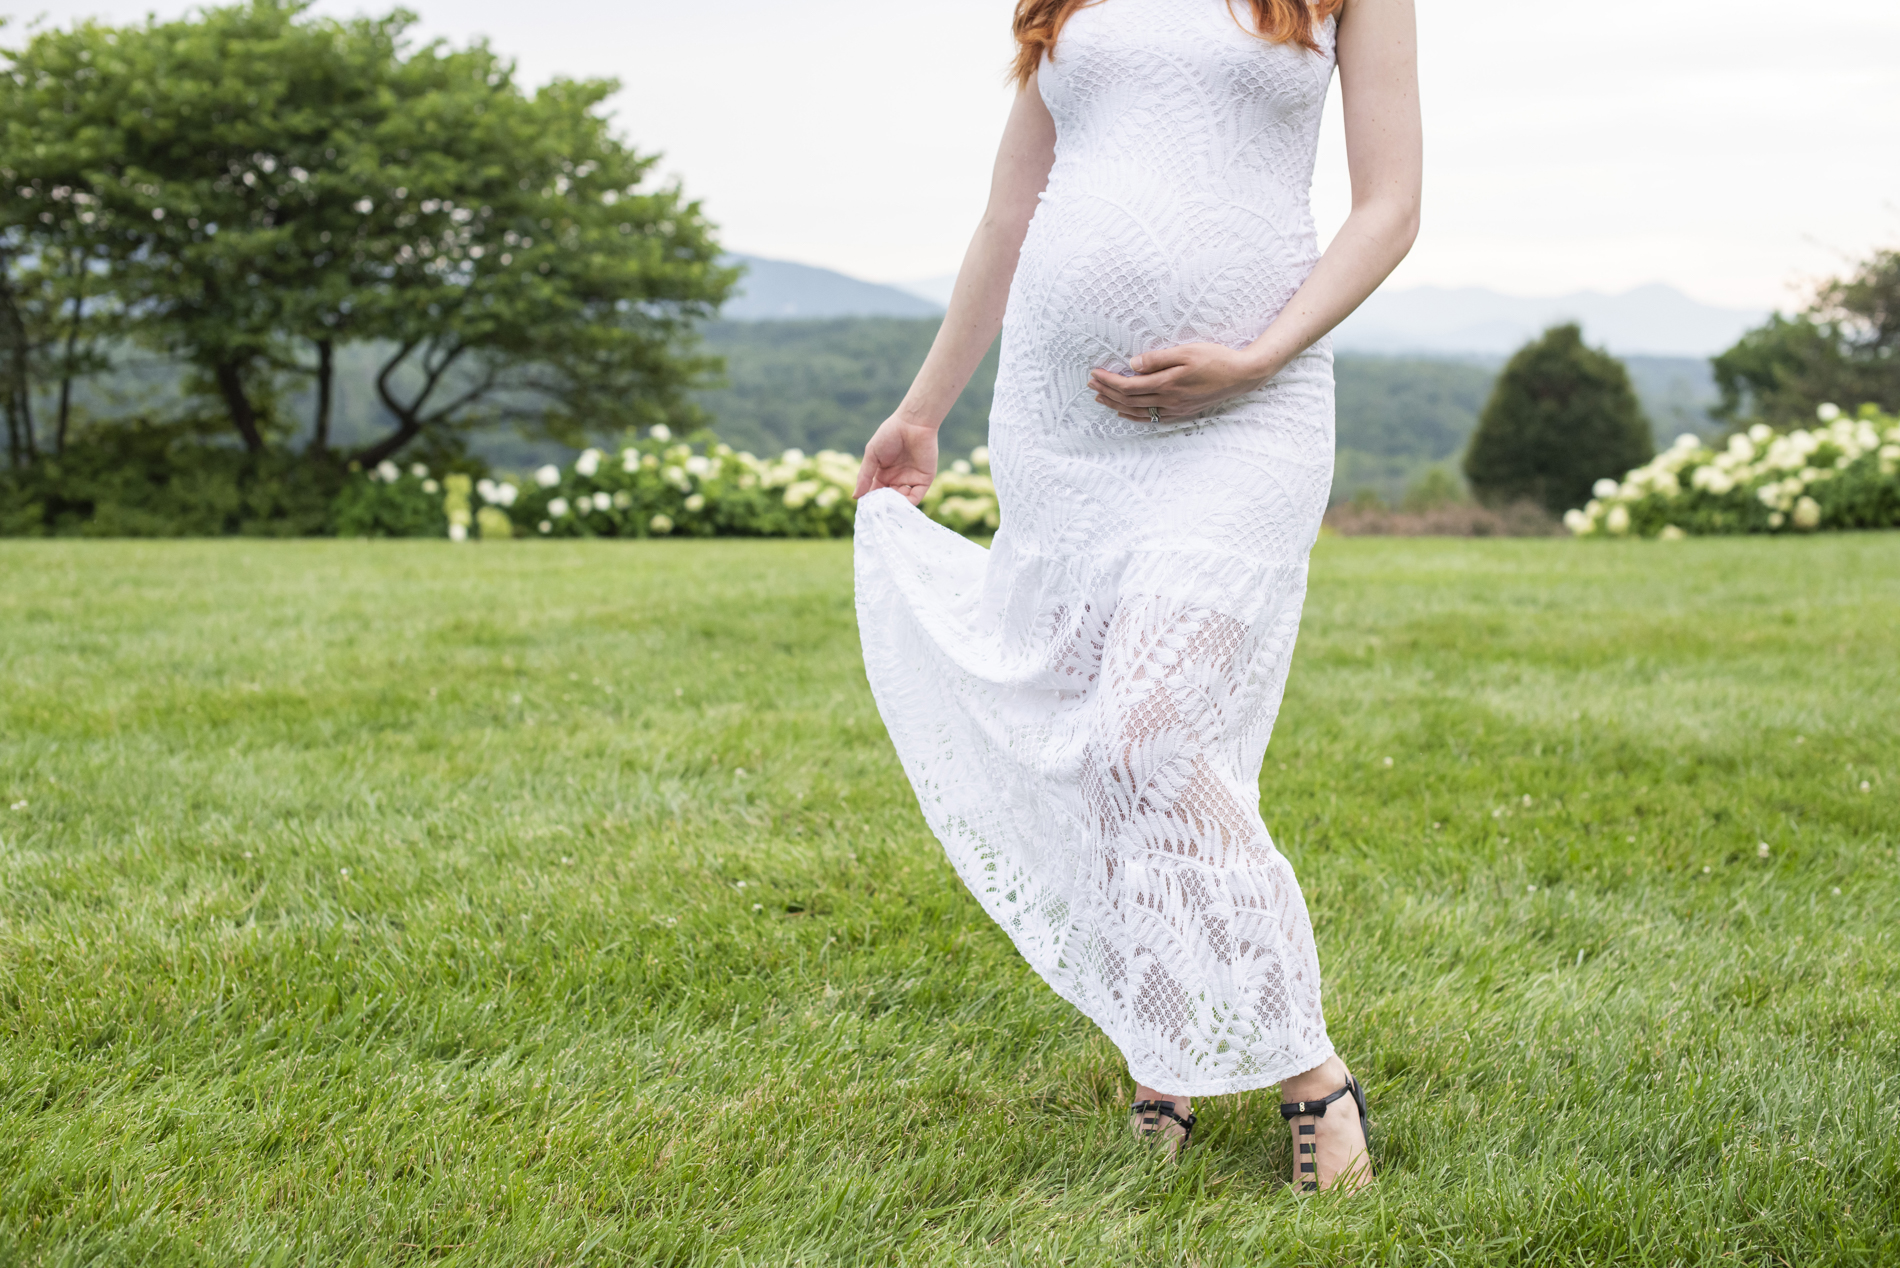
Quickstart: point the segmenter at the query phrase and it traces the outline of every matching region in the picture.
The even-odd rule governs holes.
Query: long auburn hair
[[[1013,21],[1017,50],[1012,73],[1018,88],[1025,87],[1046,53],[1053,60],[1056,41],[1064,24],[1077,10],[1103,0],[1018,0]],[[1313,28],[1343,7],[1345,0],[1248,0],[1255,19],[1254,30],[1262,37],[1274,43],[1292,42],[1312,51],[1319,51]]]

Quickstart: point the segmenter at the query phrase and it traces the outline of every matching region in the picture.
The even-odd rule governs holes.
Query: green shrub
[[[1498,379],[1467,450],[1464,468],[1475,496],[1488,505],[1500,506],[1523,500],[1535,501],[1554,515],[1583,502],[1596,480],[1641,465],[1655,453],[1651,430],[1642,413],[1625,367],[1611,355],[1584,346],[1580,328],[1572,324],[1555,327],[1514,355]]]
[[[56,457],[44,457],[32,466],[0,474],[0,534],[32,536],[160,537],[245,535],[306,536],[329,532],[331,508],[343,475],[329,462],[278,452],[254,454],[207,439],[201,426],[191,422],[160,425],[136,422],[87,432]]]

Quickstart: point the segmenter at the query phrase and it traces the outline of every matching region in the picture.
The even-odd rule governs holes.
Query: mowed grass
[[[1129,1084],[1113,1049],[1029,973],[956,879],[922,824],[861,677],[846,543],[0,543],[0,1261],[6,1264],[1754,1264],[1796,1267],[1900,1262],[1900,535],[1671,543],[1324,540],[1287,698],[1261,781],[1264,816],[1299,873],[1320,939],[1330,1031],[1373,1095],[1381,1182],[1360,1197],[1289,1197],[1289,1149],[1271,1090],[1201,1102],[1197,1149],[1173,1170],[1124,1139]]]

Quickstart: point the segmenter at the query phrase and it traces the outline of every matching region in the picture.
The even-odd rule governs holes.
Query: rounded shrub
[[[1643,414],[1623,363],[1608,354],[1585,346],[1577,324],[1556,326],[1517,352],[1502,371],[1464,456],[1464,470],[1476,497],[1494,507],[1522,501],[1536,502],[1554,515],[1584,502],[1598,478],[1616,476],[1648,461],[1655,453],[1650,425]]]

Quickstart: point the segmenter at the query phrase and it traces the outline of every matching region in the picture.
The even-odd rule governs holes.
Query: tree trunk
[[[10,281],[11,257],[0,253],[0,385],[4,385],[4,409],[7,417],[10,461],[15,468],[31,464],[38,455],[31,406],[30,351],[27,332],[15,301]]]
[[[55,438],[55,454],[64,455],[69,431],[72,390],[76,360],[76,347],[83,319],[84,294],[82,272],[73,301],[73,313],[66,339]]]
[[[249,399],[242,380],[243,363],[233,360],[225,360],[215,365],[215,377],[233,423],[243,440],[247,451],[260,454],[265,448],[255,410]]]
[[[316,413],[312,449],[323,451],[328,449],[333,399],[334,361],[334,342],[328,338],[315,341],[318,352]]]

